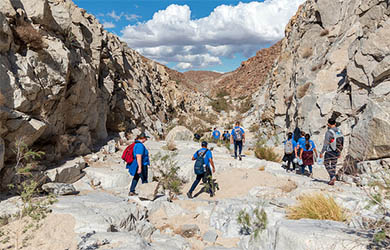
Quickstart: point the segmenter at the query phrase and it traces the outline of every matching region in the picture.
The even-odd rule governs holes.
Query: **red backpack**
[[[133,143],[126,147],[126,148],[123,153],[121,158],[127,163],[130,164],[132,163],[134,159],[133,152],[135,144],[139,142],[133,142]]]

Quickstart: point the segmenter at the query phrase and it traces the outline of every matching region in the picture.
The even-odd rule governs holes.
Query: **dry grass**
[[[281,162],[281,156],[274,152],[274,149],[263,145],[257,145],[254,151],[257,158],[262,159],[269,161],[276,162]]]
[[[299,202],[298,205],[287,208],[287,218],[297,220],[304,218],[322,220],[346,221],[346,217],[344,209],[338,205],[332,197],[319,193],[315,194],[309,195],[303,195],[298,198]]]
[[[307,91],[310,87],[313,84],[309,82],[307,83],[306,83],[297,87],[297,96],[299,99],[305,96]]]
[[[327,29],[325,29],[320,32],[320,36],[325,36],[329,34],[329,30]]]
[[[250,126],[249,131],[253,133],[254,133],[259,131],[260,127],[261,126],[257,123],[254,123]]]
[[[311,57],[313,53],[313,52],[312,48],[304,48],[302,52],[302,58],[306,59],[307,58]]]
[[[43,42],[42,37],[42,35],[30,25],[22,25],[20,26],[16,26],[15,31],[15,32],[22,42],[28,46],[29,47],[36,50],[40,50],[47,47],[47,45]]]
[[[265,171],[265,166],[260,166],[258,170],[261,171]]]

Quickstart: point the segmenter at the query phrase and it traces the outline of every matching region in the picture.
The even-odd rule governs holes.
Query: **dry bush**
[[[320,36],[325,36],[329,34],[329,30],[327,29],[325,29],[320,32]]]
[[[42,37],[42,35],[30,25],[22,25],[20,26],[16,26],[15,31],[15,32],[22,42],[28,46],[29,47],[36,50],[40,50],[47,47],[47,45],[43,42]]]
[[[213,109],[214,110],[219,113],[219,112],[224,111],[228,112],[231,108],[230,104],[223,98],[219,98],[215,100],[211,100],[209,104]]]
[[[302,52],[302,58],[306,59],[307,58],[311,57],[313,53],[313,52],[312,48],[304,48]]]
[[[275,152],[273,148],[260,144],[258,144],[255,149],[254,152],[256,157],[260,159],[263,159],[268,161],[277,162],[281,162],[281,156],[276,153]]]
[[[238,110],[239,113],[243,114],[249,111],[252,107],[252,103],[250,98],[248,98],[243,102],[241,102],[239,107]]]
[[[310,87],[312,83],[308,82],[309,83],[306,83],[297,87],[297,96],[299,99],[305,96],[307,91]]]
[[[337,204],[333,198],[327,195],[316,193],[318,194],[307,195],[303,195],[298,198],[299,202],[298,205],[287,208],[287,218],[297,220],[304,218],[321,220],[346,221],[345,210]]]
[[[261,171],[265,171],[265,166],[260,166],[258,170]]]
[[[249,131],[253,133],[258,132],[259,128],[260,130],[260,125],[258,123],[254,123],[250,126]]]

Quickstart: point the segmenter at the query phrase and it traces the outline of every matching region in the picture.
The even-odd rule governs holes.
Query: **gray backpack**
[[[294,147],[293,149],[293,144],[292,140],[287,140],[285,144],[284,149],[286,154],[290,154],[293,153]]]
[[[332,132],[333,138],[330,142],[329,146],[332,151],[338,152],[340,153],[343,149],[344,141],[344,137],[340,129],[337,129],[337,131],[335,131],[332,129],[330,129],[331,134]]]
[[[241,129],[242,128],[235,128],[234,131],[235,137],[234,135],[234,140],[237,141],[242,141],[243,137],[243,135]]]

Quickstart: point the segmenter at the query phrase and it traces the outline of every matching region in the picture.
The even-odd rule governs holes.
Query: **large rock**
[[[159,183],[157,182],[152,182],[150,183],[146,183],[144,184],[140,183],[137,185],[138,197],[141,199],[151,200],[153,201],[156,197],[158,189]]]
[[[5,15],[3,15],[0,11],[0,53],[6,52],[10,49],[11,43],[11,42],[13,39],[12,31],[11,30],[6,19]],[[1,7],[1,2],[0,4],[0,9]]]
[[[76,194],[77,192],[75,188],[72,184],[62,183],[47,183],[43,185],[42,184],[42,189],[48,193],[51,193],[57,195],[67,195]]]
[[[176,126],[169,132],[165,139],[167,142],[178,141],[192,141],[193,139],[193,134],[190,130],[183,126]]]
[[[86,176],[90,179],[92,183],[99,183],[99,186],[106,190],[118,188],[123,188],[129,186],[130,182],[131,182],[132,178],[126,169],[124,165],[116,165],[109,168],[98,168],[90,167],[85,169]]]
[[[46,173],[49,178],[52,182],[68,183],[72,183],[75,182],[79,179],[84,176],[84,174],[82,170],[86,167],[86,163],[83,158],[77,158],[75,159],[67,162],[61,166],[54,169],[48,170]]]

